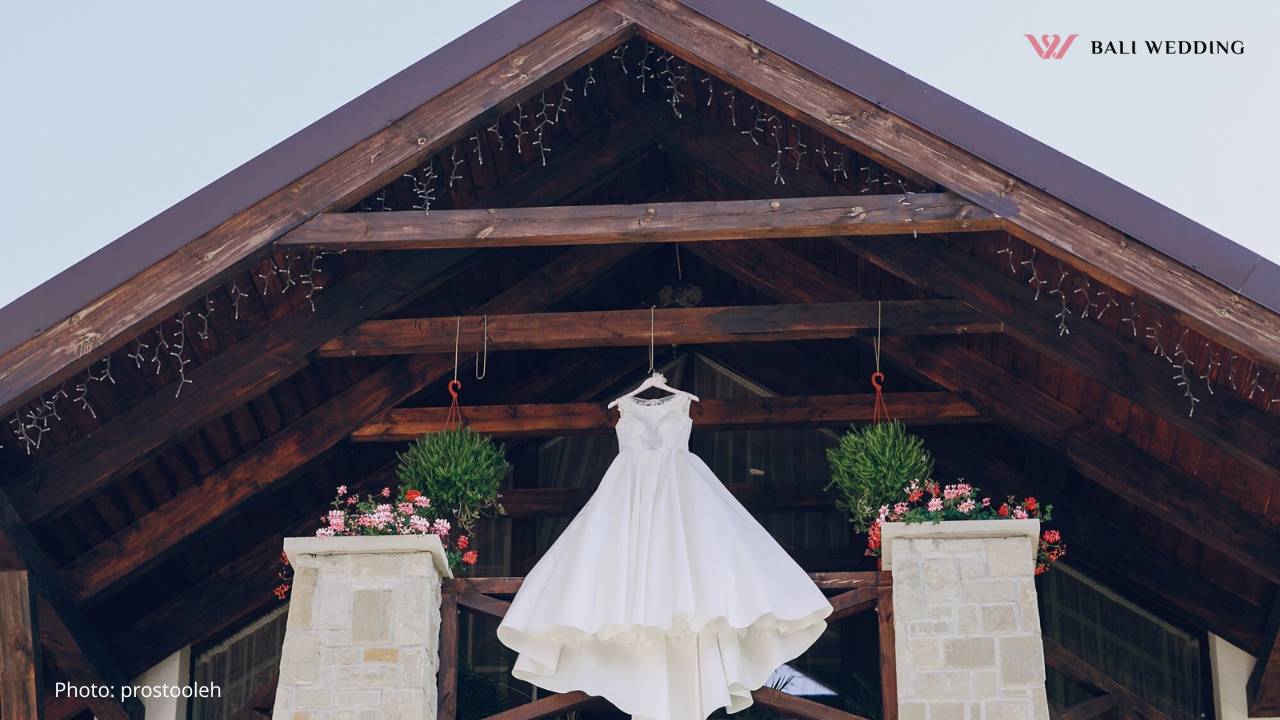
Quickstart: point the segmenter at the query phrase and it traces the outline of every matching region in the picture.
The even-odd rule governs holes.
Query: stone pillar
[[[450,576],[442,545],[436,536],[373,536],[322,538],[287,538],[283,547],[295,571],[273,717],[279,720],[428,720],[436,717],[441,576]]]
[[[1034,578],[1034,560],[1039,534],[1038,520],[994,520],[915,524],[889,523],[883,527],[883,568],[892,571],[897,684],[900,720],[1048,720],[1044,658]]]

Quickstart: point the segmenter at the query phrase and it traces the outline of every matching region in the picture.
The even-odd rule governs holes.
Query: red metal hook
[[[876,370],[870,377],[872,385],[876,392],[878,393],[882,392],[882,386],[881,384],[884,379],[884,374]]]
[[[458,401],[459,395],[458,391],[462,386],[461,380],[453,379],[448,383],[448,392],[455,403]]]

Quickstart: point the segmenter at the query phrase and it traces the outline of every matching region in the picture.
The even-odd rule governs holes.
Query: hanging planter
[[[501,512],[499,501],[500,484],[509,469],[503,447],[484,435],[476,433],[463,425],[422,436],[400,455],[397,473],[403,489],[414,490],[431,499],[439,508],[452,514],[459,525],[469,532],[473,532],[475,520],[490,511]]]
[[[836,505],[848,513],[857,532],[868,532],[881,507],[895,502],[909,483],[931,477],[934,463],[932,456],[919,437],[909,434],[900,422],[890,421],[853,428],[842,437],[838,445],[826,451],[832,479],[827,488],[834,487],[839,494]]]

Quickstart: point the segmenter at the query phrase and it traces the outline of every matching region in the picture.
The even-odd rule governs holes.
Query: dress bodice
[[[615,428],[618,439],[620,452],[634,451],[687,450],[692,424],[689,412],[690,396],[685,393],[651,400],[632,397],[622,399],[619,403],[620,418]]]

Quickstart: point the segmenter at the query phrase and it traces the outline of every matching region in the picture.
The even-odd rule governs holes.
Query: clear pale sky
[[[0,306],[511,4],[510,0],[418,1],[372,4],[373,13],[339,0],[230,0],[203,4],[137,0],[123,3],[47,2],[9,5],[0,48],[0,149],[7,166],[0,180]],[[1107,0],[1042,3],[1008,0],[912,3],[906,11],[877,0],[775,0],[780,6],[1278,262],[1276,223],[1267,219],[1280,195],[1280,133],[1274,132],[1280,112],[1280,3],[1251,0]],[[1091,39],[1244,39],[1246,54],[1211,57],[1092,56],[1085,44]],[[1039,60],[1023,33],[1080,33],[1081,41],[1061,63]]]

